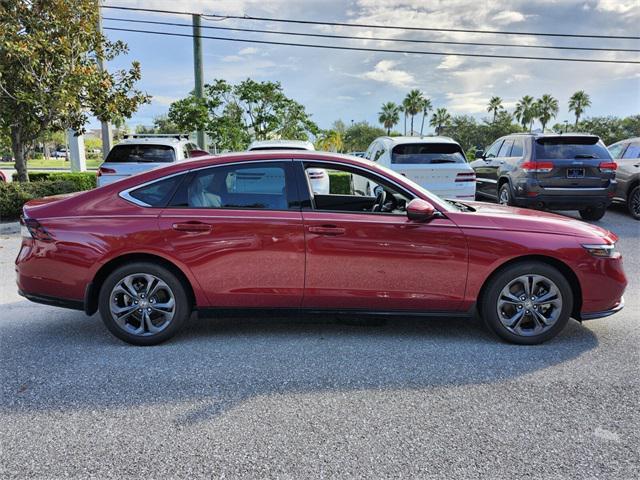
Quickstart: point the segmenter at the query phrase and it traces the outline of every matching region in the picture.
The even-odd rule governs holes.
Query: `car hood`
[[[607,230],[576,219],[552,213],[541,211],[482,202],[466,202],[464,203],[475,209],[474,213],[464,213],[464,219],[456,217],[457,222],[460,227],[481,228],[495,228],[503,230],[568,235],[580,237],[607,239],[612,242],[617,241],[617,235]]]

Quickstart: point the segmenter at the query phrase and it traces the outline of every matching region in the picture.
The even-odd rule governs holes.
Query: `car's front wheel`
[[[106,326],[115,336],[128,343],[136,345],[153,345],[158,344],[174,336],[190,315],[192,310],[185,287],[180,279],[172,272],[163,266],[148,262],[136,262],[116,269],[106,279],[102,285],[99,296],[99,309],[102,319]]]
[[[542,343],[556,336],[566,325],[569,320],[573,306],[573,295],[570,285],[562,273],[552,266],[539,262],[522,262],[507,267],[490,280],[479,306],[482,317],[489,329],[505,340],[517,344],[530,345]]]
[[[640,221],[640,185],[637,185],[629,192],[627,202],[628,209],[633,218]]]
[[[506,182],[500,187],[499,192],[498,199],[500,204],[509,206],[513,205],[510,186],[508,182]]]
[[[579,210],[579,213],[582,219],[585,220],[596,221],[601,219],[605,215],[606,211],[606,207],[600,207],[590,206],[583,209]]]

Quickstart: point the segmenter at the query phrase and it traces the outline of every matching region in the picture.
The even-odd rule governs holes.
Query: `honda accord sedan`
[[[233,154],[173,164],[85,192],[27,202],[23,211],[22,245],[16,261],[18,292],[31,301],[82,310],[91,316],[98,310],[107,328],[118,338],[136,345],[154,345],[175,335],[194,311],[211,315],[232,309],[253,312],[294,311],[392,315],[467,316],[479,314],[491,331],[508,341],[520,344],[537,344],[556,336],[572,317],[580,321],[608,316],[622,309],[626,282],[615,234],[577,220],[542,212],[479,202],[444,201],[402,175],[368,160],[322,152],[277,151]],[[308,172],[322,168],[347,186],[339,193],[313,194]],[[353,185],[363,179],[380,186],[374,196],[354,192]]]

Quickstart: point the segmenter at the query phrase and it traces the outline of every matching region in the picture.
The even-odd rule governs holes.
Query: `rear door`
[[[122,144],[114,146],[101,166],[99,170],[98,184],[100,186],[143,172],[162,166],[165,166],[176,161],[176,154],[174,148],[169,145],[135,144]]]
[[[549,170],[544,172],[538,171],[535,175],[541,187],[546,188],[607,188],[615,176],[615,172],[599,166],[613,161],[609,152],[597,136],[577,136],[563,135],[536,138],[534,142],[534,158],[536,162],[545,162],[543,166]]]
[[[304,234],[296,184],[292,177],[292,160],[260,162],[245,162],[211,167],[193,172],[185,181],[161,216],[159,222],[173,255],[189,268],[208,298],[210,307],[284,307],[295,308],[301,305],[304,283],[305,253]]]
[[[493,198],[497,198],[497,188],[496,171],[498,164],[496,159],[504,142],[504,138],[501,138],[492,144],[486,152],[485,151],[484,159],[478,159],[472,163],[472,167],[476,174],[476,188],[478,192]]]

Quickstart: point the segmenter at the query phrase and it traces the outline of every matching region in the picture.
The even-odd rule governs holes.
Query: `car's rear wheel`
[[[633,218],[640,221],[640,185],[637,185],[629,192],[627,202],[628,209]]]
[[[582,219],[587,220],[596,221],[600,219],[605,215],[606,211],[606,207],[600,207],[590,206],[583,209],[579,210],[579,213]]]
[[[136,345],[156,345],[174,336],[191,314],[191,307],[185,287],[180,279],[165,267],[150,262],[137,262],[117,268],[107,277],[100,290],[99,299],[99,309],[102,319],[106,326],[115,336],[128,343]]]
[[[503,205],[507,205],[509,206],[513,205],[511,194],[510,186],[508,182],[506,182],[499,188],[498,202]]]
[[[521,262],[506,268],[491,279],[481,300],[480,309],[483,318],[489,329],[505,340],[517,344],[530,345],[542,343],[556,336],[566,325],[569,320],[573,306],[573,294],[567,279],[555,268],[542,262]]]

